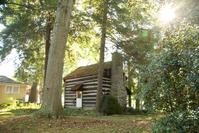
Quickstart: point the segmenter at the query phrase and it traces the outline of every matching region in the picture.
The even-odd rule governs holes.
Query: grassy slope
[[[86,117],[83,113],[84,116],[80,116],[72,114],[74,116],[66,116],[60,119],[37,118],[32,117],[31,113],[37,110],[33,109],[12,109],[10,110],[5,111],[0,111],[0,131],[4,131],[6,133],[41,133],[110,133],[143,133],[147,133],[151,132],[151,120],[155,117],[152,115],[124,115],[104,116],[100,116],[92,115],[90,116],[88,112]]]

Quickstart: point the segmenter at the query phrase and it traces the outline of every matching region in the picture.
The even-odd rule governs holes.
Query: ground
[[[62,118],[58,119],[41,118],[37,118],[33,117],[32,112],[36,111],[38,110],[32,109],[12,109],[10,110],[5,110],[0,112],[0,132],[3,131],[3,133],[58,133],[110,133],[150,133],[151,131],[152,120],[154,117],[154,115],[121,115],[105,116],[89,115],[89,113],[86,114],[88,115],[81,116],[71,114],[73,115],[71,116],[67,115]]]

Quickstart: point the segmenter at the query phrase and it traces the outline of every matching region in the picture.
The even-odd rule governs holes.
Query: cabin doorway
[[[81,108],[82,106],[82,91],[76,91],[76,107]]]

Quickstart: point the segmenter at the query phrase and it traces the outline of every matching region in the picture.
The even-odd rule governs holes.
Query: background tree
[[[42,85],[43,75],[46,75],[42,71],[44,65],[46,70],[46,63],[43,61],[47,62],[48,57],[47,57],[50,45],[50,37],[52,26],[54,19],[54,8],[53,6],[55,2],[52,1],[47,4],[43,1],[26,1],[21,0],[17,1],[4,1],[1,6],[1,23],[5,25],[6,28],[1,32],[0,37],[3,41],[3,45],[0,49],[1,53],[1,61],[13,50],[11,49],[16,49],[19,56],[21,62],[19,65],[15,76],[20,80],[31,84],[36,81],[41,87]],[[44,56],[44,52],[45,54],[47,56]]]
[[[98,84],[97,89],[96,104],[96,108],[97,112],[100,112],[100,107],[102,99],[102,86],[103,82],[104,66],[104,55],[105,47],[106,39],[107,22],[108,6],[108,0],[103,0],[102,7],[103,8],[102,13],[101,30],[101,36],[100,53],[100,58],[99,62],[98,75]]]
[[[115,1],[114,5],[114,9],[116,16],[112,21],[112,33],[110,38],[114,43],[117,50],[122,52],[124,59],[125,64],[125,69],[128,74],[128,83],[127,81],[128,90],[129,94],[133,94],[132,95],[136,101],[136,108],[139,109],[139,96],[138,94],[141,89],[139,81],[141,71],[143,71],[146,64],[150,62],[150,54],[153,50],[154,45],[157,40],[154,35],[155,34],[154,29],[154,22],[152,16],[154,13],[156,9],[154,5],[155,3],[152,1],[148,2],[144,2],[139,0],[131,1],[126,1],[124,0],[124,1],[116,3]],[[131,101],[131,95],[129,95],[129,104]]]

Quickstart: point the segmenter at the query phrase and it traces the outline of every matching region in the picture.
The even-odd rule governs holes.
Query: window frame
[[[19,94],[20,93],[20,86],[19,85],[7,85],[5,86],[5,92],[6,94]],[[17,89],[16,88],[17,88]],[[16,89],[16,90],[15,90]],[[17,91],[16,91],[17,90]]]

